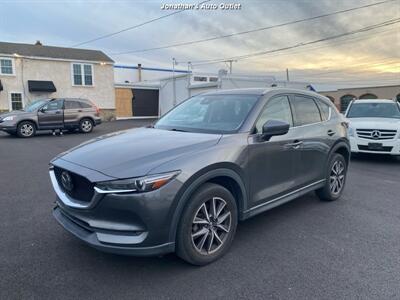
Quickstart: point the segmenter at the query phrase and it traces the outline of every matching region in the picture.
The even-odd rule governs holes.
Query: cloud
[[[46,45],[68,46],[125,28],[160,16],[169,12],[160,10],[161,3],[198,2],[194,1],[94,1],[1,1],[1,11],[9,11],[0,18],[0,40],[4,41],[32,43],[39,39]],[[293,69],[293,75],[300,80],[329,82],[347,79],[356,82],[360,79],[376,78],[378,82],[384,83],[390,79],[399,79],[400,67],[394,63],[400,60],[400,29],[398,25],[393,26],[325,43],[302,47],[295,50],[255,57],[234,63],[234,71],[249,74],[273,74],[283,78],[285,68]],[[91,49],[100,49],[109,54],[119,52],[154,47],[205,38],[272,25],[367,4],[375,2],[350,0],[290,1],[268,0],[264,1],[241,1],[243,10],[233,11],[186,11],[118,35],[82,46]],[[225,39],[181,47],[119,56],[113,56],[117,63],[132,64],[141,63],[148,66],[170,67],[172,56],[181,61],[188,61],[221,58],[280,48],[346,32],[400,16],[400,2],[393,1],[389,3],[312,21]],[[215,72],[220,68],[227,68],[223,63],[195,67],[195,71]],[[311,74],[338,71],[317,76]],[[375,65],[368,66],[368,62],[375,62]],[[181,64],[182,69],[187,67]]]

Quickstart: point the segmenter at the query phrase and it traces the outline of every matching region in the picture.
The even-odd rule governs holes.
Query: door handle
[[[54,114],[60,114],[62,112],[58,110],[54,112],[56,113]]]
[[[82,112],[82,110],[78,110],[77,112]]]
[[[299,149],[300,147],[303,143],[303,141],[300,141],[296,140],[293,143],[289,143],[284,146],[290,147],[294,149]]]
[[[329,135],[327,136],[332,136],[336,133],[332,130],[328,130],[327,134]]]

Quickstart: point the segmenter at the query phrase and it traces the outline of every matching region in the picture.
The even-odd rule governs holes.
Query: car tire
[[[327,172],[325,185],[321,188],[316,191],[317,196],[323,201],[332,201],[336,200],[340,198],[343,192],[345,185],[346,181],[347,169],[347,163],[345,159],[342,155],[338,153],[334,153],[330,159],[329,166]]]
[[[177,232],[177,242],[176,249],[177,255],[187,262],[194,265],[206,265],[222,257],[229,249],[231,245],[236,231],[237,223],[237,207],[235,199],[231,193],[225,188],[219,185],[211,183],[206,183],[197,190],[192,196],[189,202],[183,211],[182,216]]]
[[[93,130],[94,124],[92,120],[88,118],[83,118],[79,123],[79,131],[83,133],[89,133]]]
[[[19,123],[17,127],[17,132],[18,137],[25,138],[33,137],[35,135],[36,131],[36,127],[34,123],[29,121],[23,121]]]

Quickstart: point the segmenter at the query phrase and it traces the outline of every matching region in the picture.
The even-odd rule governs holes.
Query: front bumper
[[[147,234],[143,233],[136,236],[123,235],[117,231],[114,233],[105,233],[86,226],[71,216],[69,216],[59,207],[55,207],[53,211],[53,215],[58,222],[63,226],[63,228],[88,245],[102,251],[110,253],[126,255],[145,256],[150,256],[173,252],[175,246],[172,242],[154,246],[141,247],[135,246],[131,246],[131,243],[136,244],[143,240]]]
[[[72,198],[62,191],[55,176],[53,171],[49,171],[53,187],[57,195],[56,206],[53,211],[53,216],[65,229],[87,244],[97,249],[107,252],[130,255],[157,255],[175,251],[175,242],[170,237],[176,194],[182,185],[179,180],[175,179],[158,190],[151,192],[139,194],[130,193],[120,194],[99,194],[95,192],[91,201],[86,203]],[[71,168],[67,171],[74,172]]]
[[[2,131],[11,132],[15,132],[17,131],[17,127],[15,123],[12,121],[3,121],[5,122],[0,122],[0,130]]]
[[[357,137],[350,137],[351,153],[370,153],[377,154],[396,155],[400,155],[400,139],[398,138],[390,140],[375,140],[365,139]],[[370,149],[369,143],[382,143],[382,149]]]

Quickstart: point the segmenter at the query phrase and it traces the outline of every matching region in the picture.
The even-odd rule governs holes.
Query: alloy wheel
[[[203,255],[208,255],[216,252],[224,245],[229,235],[231,229],[232,215],[225,200],[219,197],[213,197],[202,204],[198,209],[192,222],[192,230],[191,234],[192,242],[197,252]]]
[[[91,121],[87,120],[84,120],[82,123],[81,127],[84,132],[89,132],[91,130],[92,126],[92,125]]]
[[[338,160],[336,160],[332,166],[330,176],[330,190],[332,194],[337,195],[342,191],[344,185],[345,179],[345,175],[344,170],[345,172],[345,167],[342,161]]]
[[[23,124],[20,129],[21,134],[26,137],[28,137],[32,135],[34,131],[33,125],[29,124]]]

